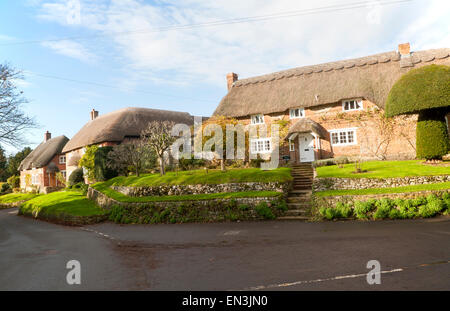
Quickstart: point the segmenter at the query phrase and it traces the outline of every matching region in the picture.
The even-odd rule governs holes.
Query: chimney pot
[[[399,44],[398,46],[398,50],[401,56],[410,56],[410,43],[402,43],[404,44]]]
[[[238,79],[238,75],[236,73],[230,72],[232,73],[228,73],[226,77],[227,77],[227,82],[228,92],[233,87],[233,83],[237,81]]]
[[[99,113],[99,112],[94,109],[92,109],[91,113],[90,111],[90,116],[91,120],[93,120],[97,118]]]
[[[46,131],[44,135],[44,142],[46,142],[51,139],[51,133],[48,131]]]

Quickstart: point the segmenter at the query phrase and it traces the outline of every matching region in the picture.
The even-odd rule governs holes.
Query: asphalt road
[[[17,216],[17,209],[0,210],[0,290],[351,290],[450,290],[450,217],[422,220],[359,222],[355,221],[311,223],[286,221],[163,225],[130,225],[124,226],[108,223],[82,227],[66,227]],[[68,285],[66,281],[66,262],[75,259],[81,263],[81,285]],[[368,260],[378,260],[381,265],[381,284],[369,285],[366,280]]]

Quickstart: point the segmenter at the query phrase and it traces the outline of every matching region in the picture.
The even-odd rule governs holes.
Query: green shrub
[[[265,219],[275,219],[276,217],[266,202],[260,202],[259,204],[255,206],[255,210],[257,214]]]
[[[275,200],[271,202],[271,205],[278,210],[282,211],[286,211],[288,210],[288,206],[287,203],[283,200]]]
[[[336,207],[337,212],[338,216],[338,217],[347,218],[351,217],[353,214],[353,210],[349,205],[341,204],[338,203]]]
[[[360,219],[365,219],[369,218],[369,215],[368,215],[375,207],[375,202],[377,201],[369,200],[367,201],[356,201],[354,205],[354,212],[357,218]]]
[[[7,183],[9,184],[10,188],[19,188],[20,186],[20,177],[15,175],[12,176],[7,179]]]
[[[0,193],[4,193],[10,190],[11,188],[9,184],[7,183],[3,183],[0,188]]]
[[[109,146],[105,146],[107,147],[101,147],[96,150],[94,157],[94,177],[96,181],[105,181],[115,177],[119,175],[117,171],[112,169],[107,166],[108,154],[111,150],[112,152],[113,147]]]
[[[83,168],[82,169],[81,167],[74,170],[69,177],[68,182],[68,186],[72,186],[79,183],[84,183],[84,179]]]
[[[441,211],[445,209],[446,205],[443,200],[440,199],[434,196],[433,196],[429,201],[427,197],[428,204],[426,205],[428,209],[436,214],[441,212]]]
[[[389,217],[391,209],[388,205],[383,205],[381,204],[374,213],[373,215],[373,219],[384,219]]]
[[[424,205],[419,207],[418,215],[421,217],[426,218],[432,217],[436,215],[436,212],[430,208],[426,205]]]
[[[394,208],[389,211],[389,218],[392,219],[399,219],[403,218],[402,214],[401,213],[398,209]]]
[[[446,155],[450,149],[450,145],[447,128],[445,120],[445,114],[444,110],[428,110],[420,113],[417,124],[416,133],[416,152],[417,158],[430,160],[431,159],[441,159],[443,155]]]

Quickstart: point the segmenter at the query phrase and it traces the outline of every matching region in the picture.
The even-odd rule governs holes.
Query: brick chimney
[[[94,109],[92,109],[92,111],[90,113],[90,119],[93,120],[97,118],[99,113],[99,112]]]
[[[401,57],[406,57],[410,56],[410,43],[403,43],[398,45],[398,52],[400,53]]]
[[[44,142],[46,142],[51,139],[51,133],[48,131],[46,131],[44,135]]]
[[[236,73],[230,72],[232,73],[228,73],[226,77],[227,77],[227,83],[228,91],[231,90],[232,87],[234,82],[236,82],[238,79],[238,75]]]

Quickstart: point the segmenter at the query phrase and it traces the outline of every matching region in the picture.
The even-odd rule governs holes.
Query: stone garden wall
[[[431,190],[414,192],[406,193],[388,193],[384,194],[362,195],[345,195],[337,196],[315,197],[315,206],[322,206],[335,207],[338,202],[342,202],[344,203],[358,200],[359,201],[366,201],[370,199],[379,199],[383,198],[396,199],[412,199],[420,197],[425,197],[431,194],[436,194],[434,195],[440,196],[446,192],[450,193],[450,189],[446,190]]]
[[[196,194],[208,194],[217,193],[234,192],[257,191],[274,191],[288,193],[292,186],[292,182],[266,182],[268,183],[260,182],[253,182],[249,183],[238,183],[216,184],[177,185],[166,185],[151,187],[138,187],[116,186],[111,186],[112,189],[125,195],[133,197],[152,196],[183,195]]]
[[[156,202],[134,203],[120,202],[110,198],[93,188],[88,188],[88,198],[92,200],[101,207],[110,211],[110,219],[118,223],[167,223],[190,222],[202,222],[238,220],[272,219],[284,215],[287,207],[284,202],[284,208],[279,208],[284,201],[282,196],[278,197],[233,198],[231,199],[220,199],[185,201],[162,201]],[[261,206],[262,201],[265,205]]]
[[[87,194],[88,198],[92,200],[99,206],[105,209],[110,209],[113,205],[128,206],[144,206],[153,205],[159,207],[171,207],[175,205],[189,204],[193,204],[201,206],[213,206],[223,202],[227,202],[233,200],[238,204],[246,204],[250,206],[255,206],[262,202],[270,203],[272,201],[278,199],[275,197],[258,197],[244,198],[222,199],[197,200],[191,201],[187,200],[181,201],[157,201],[153,202],[137,203],[121,202],[113,199],[107,196],[94,188],[90,187]]]
[[[386,188],[406,186],[428,184],[444,182],[450,181],[450,175],[442,175],[438,176],[418,176],[414,177],[392,178],[381,179],[369,178],[315,178],[313,184],[314,191],[339,190],[348,190],[374,188]]]

